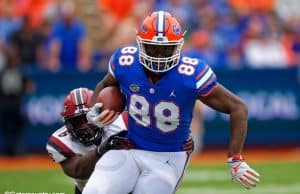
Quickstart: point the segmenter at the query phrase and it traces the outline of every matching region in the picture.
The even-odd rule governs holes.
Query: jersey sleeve
[[[110,57],[108,70],[111,75],[115,78],[116,78],[117,80],[120,69],[120,67],[119,60],[118,60],[121,55],[120,49],[117,49],[119,50],[115,50],[117,51],[111,55],[113,56]]]
[[[59,163],[67,159],[68,158],[75,156],[75,153],[69,148],[61,141],[56,137],[55,136],[51,136],[48,141],[46,147],[47,151],[49,155],[52,159],[55,162]]]
[[[124,112],[118,116],[118,117],[113,123],[109,125],[104,128],[104,132],[102,142],[103,142],[110,137],[110,136],[115,135],[121,132],[122,131],[127,130],[128,126],[128,114],[125,110]]]
[[[49,156],[54,162],[59,163],[67,159],[66,157],[59,152],[53,147],[48,144],[46,145],[46,149],[47,151]]]
[[[217,78],[215,74],[208,64],[207,64],[204,62],[200,62],[199,67],[198,65],[197,71],[195,75],[195,85],[197,92],[198,95],[201,96],[206,96],[210,94],[216,87],[218,85],[217,80]]]
[[[114,70],[115,72],[114,58],[114,53],[110,58],[108,68],[108,72],[115,78],[116,78],[115,75]]]
[[[125,78],[126,77],[128,77],[128,72],[131,67],[133,67],[137,64],[138,64],[139,59],[138,56],[138,48],[134,45],[130,45],[132,46],[127,46],[119,48],[115,51],[111,57],[109,62],[108,71],[113,77],[119,81]]]

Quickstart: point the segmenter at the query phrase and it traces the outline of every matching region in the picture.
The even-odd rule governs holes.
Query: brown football
[[[120,88],[119,88],[115,86],[108,86],[110,87],[105,87],[105,88],[101,90],[98,96],[98,102],[104,103],[103,104],[103,109],[108,109],[113,110],[120,113],[124,110],[125,106],[125,96],[121,93]]]

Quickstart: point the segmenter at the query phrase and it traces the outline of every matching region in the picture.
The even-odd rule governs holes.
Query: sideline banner
[[[248,133],[246,141],[246,146],[256,146],[275,147],[295,145],[300,145],[300,78],[297,73],[297,69],[266,69],[262,70],[251,70],[229,71],[216,72],[219,82],[239,96],[244,100],[248,107],[248,115],[249,119],[248,126]],[[221,145],[227,145],[229,140],[229,117],[226,115],[218,113],[206,107],[205,110],[205,126],[206,130],[205,139],[206,144],[211,147]]]
[[[226,71],[216,71],[219,82],[242,98],[248,106],[249,112],[249,117],[248,134],[246,142],[246,146],[269,146],[276,147],[294,144],[300,145],[300,87],[296,69],[281,69],[277,70],[248,70]],[[97,83],[105,74],[93,73],[81,74],[74,72],[63,72],[58,74],[54,74],[43,72],[36,72],[29,75],[36,83],[36,92],[24,100],[24,112],[29,120],[24,136],[24,146],[31,149],[44,150],[47,139],[52,132],[62,125],[60,117],[60,112],[62,109],[62,103],[65,96],[71,89],[78,87],[86,87],[93,89]],[[227,145],[229,137],[229,129],[228,116],[217,112],[205,107],[205,144],[209,147],[219,147]]]

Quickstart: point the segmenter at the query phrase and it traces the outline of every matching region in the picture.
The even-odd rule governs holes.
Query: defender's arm
[[[88,179],[93,171],[96,163],[100,157],[94,149],[93,151],[91,151],[85,155],[76,155],[61,162],[60,164],[64,172],[69,176],[75,178],[84,179]]]
[[[80,155],[78,154],[61,162],[60,163],[65,173],[69,176],[75,178],[84,179],[88,179],[92,173],[97,162],[99,158],[103,156],[108,150],[129,149],[133,149],[134,145],[132,141],[125,137],[127,133],[126,131],[122,131],[114,135],[112,135],[93,150],[89,152],[85,155]]]

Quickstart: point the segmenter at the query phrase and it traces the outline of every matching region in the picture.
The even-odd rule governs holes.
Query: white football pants
[[[85,187],[84,186],[83,194],[127,194],[131,192],[134,194],[174,194],[181,181],[189,161],[189,155],[185,152],[156,152],[141,150],[110,150],[97,162],[95,169]]]

